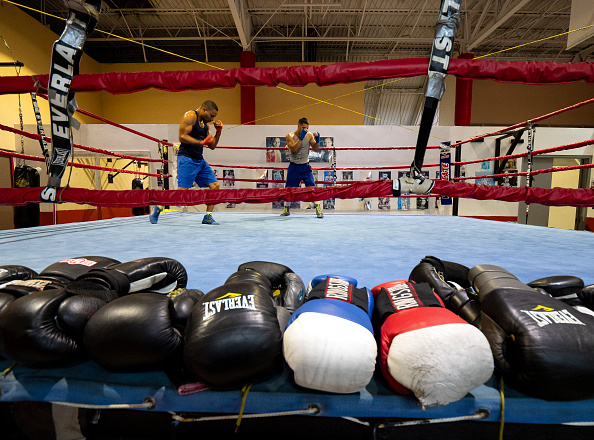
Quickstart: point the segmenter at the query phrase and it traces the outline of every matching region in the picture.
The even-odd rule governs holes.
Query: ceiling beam
[[[228,0],[230,10],[244,51],[250,50],[250,46],[252,33],[252,25],[246,10],[245,0]]]
[[[466,50],[468,53],[478,46],[490,35],[502,25],[520,9],[531,0],[515,0],[504,10],[499,13],[497,19],[493,19],[480,34],[467,43]]]

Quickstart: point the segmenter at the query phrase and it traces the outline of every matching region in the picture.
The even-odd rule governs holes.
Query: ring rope
[[[142,137],[155,142],[159,142],[165,145],[173,146],[173,143],[161,140],[154,137],[130,128],[107,119],[80,108],[77,108],[77,112],[108,124],[124,130]],[[41,93],[37,95],[40,96],[47,100],[47,95]]]
[[[380,170],[404,169],[408,169],[410,166],[402,165],[396,165],[392,166],[383,166],[361,167],[337,167],[336,170]],[[210,164],[211,167],[226,168],[251,169],[263,169],[280,170],[284,170],[288,167],[275,167],[261,166],[239,165]],[[312,167],[312,170],[333,170],[333,167]],[[441,164],[428,164],[424,167],[439,167]]]
[[[563,108],[541,116],[525,121],[488,133],[474,137],[464,141],[459,141],[451,144],[451,147],[457,147],[463,144],[478,141],[487,137],[513,130],[518,128],[527,126],[529,122],[534,123],[551,117],[564,112],[581,107],[588,104],[594,103],[594,97],[585,101],[580,102],[571,106]]]
[[[582,164],[580,165],[567,166],[559,167],[554,167],[545,169],[537,170],[531,170],[530,173],[526,172],[522,172],[508,173],[488,175],[476,176],[460,177],[451,179],[454,181],[457,181],[473,179],[496,178],[501,177],[526,176],[530,174],[531,175],[535,175],[554,172],[575,170],[578,169],[585,169],[594,168],[594,164]]]
[[[380,429],[393,427],[412,426],[441,423],[457,422],[462,421],[477,420],[484,419],[490,416],[490,412],[485,409],[478,409],[474,415],[453,417],[448,418],[426,419],[396,422],[382,423],[376,426]]]
[[[121,158],[133,160],[140,160],[143,162],[163,162],[163,159],[156,159],[140,157],[136,157],[128,155],[117,153],[111,152],[107,150],[100,149],[92,147],[85,146],[78,144],[73,144],[74,147],[85,150],[91,152],[98,153]],[[11,132],[34,140],[40,140],[41,135],[28,132],[0,124],[0,130]],[[52,138],[46,137],[47,142]]]
[[[589,140],[581,141],[576,143],[563,145],[561,146],[542,149],[532,151],[532,156],[549,153],[579,148],[590,145],[594,144],[594,138]],[[498,156],[489,158],[466,161],[454,162],[451,163],[452,166],[458,165],[462,165],[492,161],[525,157],[528,155],[528,151],[523,153],[519,153],[513,154],[506,156]]]
[[[261,418],[282,416],[305,415],[315,415],[320,412],[320,408],[316,405],[311,405],[305,410],[299,410],[267,413],[247,414],[243,414],[241,418]],[[227,420],[236,420],[238,415],[218,416],[211,416],[195,418],[189,418],[180,416],[170,411],[173,420],[180,422],[200,422],[204,421]]]
[[[130,174],[150,176],[153,177],[168,177],[166,178],[173,177],[169,174],[163,175],[163,174],[144,172],[139,170],[137,171],[104,167],[93,165],[73,162],[69,161],[67,165],[77,168],[83,168],[96,170],[101,171],[118,172]],[[11,151],[0,149],[0,157],[13,157],[26,160],[32,161],[45,162],[45,159],[41,157],[17,153]]]
[[[49,403],[65,406],[77,408],[92,409],[152,409],[155,407],[155,401],[150,398],[145,398],[142,403],[138,404],[106,404],[102,405],[65,402],[52,401]]]

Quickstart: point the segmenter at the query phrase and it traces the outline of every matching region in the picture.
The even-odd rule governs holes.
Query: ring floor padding
[[[170,257],[182,263],[188,272],[188,287],[206,292],[221,285],[241,263],[254,260],[267,260],[287,265],[308,284],[313,277],[325,273],[342,274],[358,279],[358,286],[369,288],[388,281],[406,278],[423,257],[430,255],[470,267],[480,264],[492,264],[505,268],[526,283],[545,276],[571,275],[583,278],[585,285],[594,284],[594,272],[589,258],[594,245],[594,233],[564,230],[458,217],[376,214],[363,215],[326,213],[324,219],[316,219],[314,212],[281,217],[277,213],[254,214],[214,212],[219,226],[201,225],[202,214],[162,213],[158,224],[153,225],[143,216],[13,230],[0,231],[0,265],[19,264],[38,271],[62,259],[83,256],[106,256],[123,262],[146,257]],[[173,411],[238,414],[241,406],[240,390],[200,392],[181,396],[170,376],[162,372],[117,374],[105,371],[91,360],[62,367],[37,370],[17,365],[0,383],[0,401],[52,401],[99,405],[118,404],[139,404],[146,398],[155,399],[157,411]],[[253,385],[246,400],[245,413],[264,413],[305,410],[314,403],[321,408],[320,416],[343,417],[445,418],[473,415],[481,408],[489,411],[488,421],[500,421],[501,398],[495,377],[458,401],[445,406],[423,409],[415,397],[396,395],[378,373],[363,393],[344,395],[307,391],[296,386],[287,372],[266,382]],[[594,399],[571,402],[552,402],[531,398],[505,386],[505,422],[552,424],[576,422],[594,422]],[[6,369],[11,363],[0,359],[0,368]]]

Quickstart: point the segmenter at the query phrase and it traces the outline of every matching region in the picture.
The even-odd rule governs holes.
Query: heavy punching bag
[[[30,203],[23,206],[16,206],[14,209],[14,228],[20,228],[34,227],[40,225],[40,207],[38,203]],[[16,165],[14,172],[13,188],[34,187],[40,187],[40,177],[37,169],[27,165]]]
[[[132,208],[132,214],[135,216],[143,215],[145,214],[149,214],[150,210],[149,206],[144,206],[146,207],[136,207]],[[139,178],[136,178],[132,180],[132,190],[140,190],[144,189],[143,184],[143,179]]]

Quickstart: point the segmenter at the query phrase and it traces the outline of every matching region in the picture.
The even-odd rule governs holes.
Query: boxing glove
[[[479,265],[470,269],[469,279],[480,299],[482,315],[481,330],[489,341],[495,360],[495,366],[509,385],[528,395],[547,400],[575,400],[594,397],[594,375],[591,368],[594,363],[594,317],[581,313],[558,299],[541,294],[501,267],[490,265]]]
[[[86,288],[93,283],[116,291],[119,296],[142,291],[148,291],[158,293],[168,293],[180,288],[185,288],[187,284],[187,273],[183,265],[174,259],[162,257],[149,257],[112,265],[101,269],[92,269],[79,277],[68,287],[73,290],[77,289],[82,283]]]
[[[200,141],[200,144],[209,148],[213,146],[215,142],[215,138],[210,134],[208,134],[206,138]]]
[[[419,283],[428,283],[434,291],[442,300],[446,308],[452,311],[474,326],[480,327],[480,305],[477,295],[472,290],[468,281],[468,276],[469,268],[460,264],[439,259],[432,256],[426,256],[418,265],[414,267],[409,276],[409,280]]]
[[[582,304],[590,310],[594,312],[594,284],[583,287],[581,291],[577,293],[578,298],[581,300]]]
[[[7,265],[5,266],[0,266],[0,312],[6,305],[14,300],[15,296],[11,293],[2,291],[4,284],[18,280],[28,280],[38,275],[35,271],[27,267],[19,265]]]
[[[310,282],[307,287],[306,294],[310,294],[308,293],[321,282],[326,280],[330,277],[341,279],[347,281],[355,287],[357,287],[357,280],[351,277],[341,275],[333,274],[327,274],[325,275],[320,275],[313,278]]]
[[[186,287],[187,275],[182,265],[174,260],[166,258],[145,258],[121,264],[115,260],[88,257],[76,259],[74,270],[60,266],[52,269],[50,277],[59,280],[48,285],[53,286],[62,281],[63,276],[58,274],[68,271],[68,277],[78,275],[76,279],[63,287],[56,288],[19,298],[8,305],[0,314],[0,353],[10,359],[39,366],[66,362],[81,355],[83,333],[88,320],[105,304],[122,295],[145,290],[161,293],[167,293],[178,287]]]
[[[160,369],[182,364],[181,352],[185,327],[192,308],[204,294],[197,289],[177,289],[166,295],[149,292],[127,295],[114,300],[99,309],[89,320],[84,329],[84,345],[90,357],[107,370],[117,372],[136,372]]]
[[[375,297],[375,318],[381,327],[379,340],[380,366],[383,375],[391,387],[400,394],[414,393],[424,407],[443,405],[459,400],[470,391],[486,382],[493,374],[493,360],[487,339],[479,330],[443,306],[442,301],[427,283],[416,283],[412,281],[393,281],[373,287],[372,292]]]
[[[36,277],[16,279],[0,286],[0,292],[10,294],[17,298],[31,293],[49,289],[63,287],[70,283],[93,268],[103,268],[113,264],[119,263],[119,261],[110,258],[94,256],[81,257],[66,259],[53,264],[44,269]]]
[[[286,362],[293,372],[295,382],[300,386],[321,391],[340,393],[351,393],[360,391],[368,385],[374,374],[377,354],[377,346],[374,336],[370,316],[373,310],[373,297],[367,288],[356,288],[356,281],[349,277],[341,278],[329,276],[324,278],[316,277],[315,285],[308,294],[306,302],[294,312],[285,331],[283,341],[283,351]]]
[[[549,295],[558,299],[572,306],[581,305],[582,303],[577,294],[584,288],[584,281],[578,277],[572,276],[549,276],[529,282],[527,285],[539,291],[543,291]]]
[[[303,141],[305,138],[308,132],[308,130],[306,129],[302,129],[299,135],[299,140]]]
[[[184,363],[188,373],[212,388],[233,388],[257,381],[264,380],[281,371],[283,367],[282,348],[282,338],[284,327],[293,308],[297,308],[304,299],[304,285],[300,278],[287,267],[279,264],[258,261],[240,265],[238,271],[230,276],[225,284],[206,293],[199,303],[193,308],[187,325],[184,346]]]

